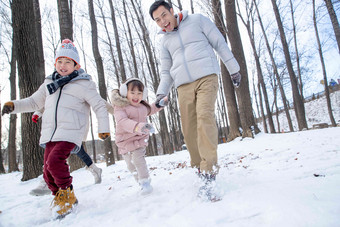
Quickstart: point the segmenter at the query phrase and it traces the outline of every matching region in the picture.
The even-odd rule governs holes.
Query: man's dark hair
[[[159,6],[164,6],[168,11],[169,9],[169,12],[172,7],[169,3],[163,0],[158,0],[156,1],[150,6],[149,13],[152,19],[154,20],[153,16],[153,12],[158,9]]]

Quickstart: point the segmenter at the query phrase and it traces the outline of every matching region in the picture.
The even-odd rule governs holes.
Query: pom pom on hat
[[[70,59],[74,61],[78,64],[80,65],[79,62],[80,62],[80,58],[77,50],[75,46],[72,41],[68,39],[64,39],[61,44],[61,45],[57,51],[56,52],[55,58],[55,62],[61,57],[65,57]]]

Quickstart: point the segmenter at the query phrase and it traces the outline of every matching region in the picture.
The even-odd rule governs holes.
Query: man
[[[241,78],[239,65],[230,50],[224,38],[215,25],[207,18],[200,14],[188,15],[187,11],[183,11],[175,15],[172,6],[163,0],[153,2],[148,13],[161,29],[160,34],[164,34],[161,44],[161,68],[160,83],[157,92],[157,97],[156,104],[159,105],[159,101],[167,95],[173,85],[177,88],[179,105],[181,116],[182,126],[185,142],[189,151],[191,159],[191,166],[198,168],[200,177],[204,180],[204,184],[199,191],[199,197],[205,197],[210,200],[217,200],[211,187],[218,171],[217,160],[217,154],[218,134],[215,116],[215,104],[217,96],[218,86],[218,80],[217,76],[220,72],[220,68],[214,50],[215,50],[226,66],[230,74],[235,87],[239,86]]]

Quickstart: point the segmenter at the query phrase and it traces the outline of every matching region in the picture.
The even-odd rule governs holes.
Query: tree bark
[[[107,100],[107,89],[106,87],[104,71],[103,62],[99,51],[98,40],[97,24],[96,22],[93,4],[93,0],[88,0],[89,15],[91,24],[92,44],[93,53],[95,60],[97,68],[99,87],[100,94],[103,99]],[[111,141],[111,136],[104,140],[104,146],[106,158],[106,162],[107,166],[109,166],[113,164],[115,164],[114,154]]]
[[[289,50],[284,31],[283,25],[281,20],[280,15],[276,2],[276,0],[271,0],[276,20],[280,34],[281,41],[285,57],[285,59],[290,79],[292,90],[294,103],[294,107],[298,124],[299,130],[307,129],[308,128],[306,119],[305,114],[304,104],[300,94],[299,93],[296,76],[292,65],[290,54]]]
[[[326,4],[327,9],[331,20],[332,24],[336,39],[339,51],[340,54],[340,28],[338,20],[336,14],[334,10],[332,1],[330,0],[324,0]]]
[[[261,132],[255,123],[251,101],[250,93],[249,88],[247,68],[246,62],[243,50],[243,47],[238,26],[235,4],[235,0],[225,0],[225,6],[227,26],[227,33],[232,49],[232,51],[240,66],[240,72],[242,76],[241,84],[238,89],[236,89],[238,103],[239,107],[240,119],[243,131],[242,133],[242,137],[254,137],[253,130],[255,133]]]
[[[69,6],[69,4],[68,0],[57,0],[58,6],[59,23],[60,29],[60,34],[61,40],[68,39],[72,40],[73,42],[73,23],[72,19],[71,6]]]
[[[318,51],[320,59],[322,70],[324,82],[325,93],[328,110],[329,115],[332,126],[335,127],[336,125],[336,123],[333,115],[330,97],[328,85],[326,70],[325,64],[323,56],[322,48],[320,39],[318,31],[316,18],[315,5],[315,0],[312,0],[313,8],[313,23],[315,31],[316,38],[318,46]]]
[[[43,78],[38,76],[39,74],[39,69],[36,63],[37,59],[39,59],[39,55],[37,46],[43,43],[38,43],[36,30],[34,10],[33,7],[33,0],[29,0],[23,1],[13,0],[12,4],[13,24],[14,39],[17,45],[16,49],[17,57],[19,81],[20,99],[25,98],[33,94],[43,82]],[[24,169],[23,173],[22,182],[36,177],[41,174],[41,169],[43,164],[42,160],[43,151],[39,144],[40,131],[38,127],[35,126],[31,119],[31,114],[26,113],[21,116],[21,123],[23,162]]]

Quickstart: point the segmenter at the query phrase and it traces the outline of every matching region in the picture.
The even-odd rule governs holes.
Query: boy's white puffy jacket
[[[109,119],[105,101],[99,94],[96,88],[96,84],[92,81],[91,76],[85,73],[81,68],[78,76],[51,95],[48,92],[46,85],[52,82],[51,76],[47,77],[44,82],[36,92],[29,97],[21,100],[17,100],[13,101],[14,105],[14,111],[11,113],[31,112],[42,109],[44,109],[42,117],[42,127],[41,131],[40,144],[45,144],[50,141],[67,141],[75,144],[80,147],[83,140],[86,136],[88,131],[87,129],[91,106],[95,113],[98,121],[98,133],[106,133],[110,132],[109,125]]]
[[[178,29],[171,32],[160,31],[159,34],[164,34],[161,45],[161,80],[156,94],[168,94],[173,84],[174,84],[176,88],[184,84],[190,83],[211,74],[220,74],[220,68],[214,50],[215,50],[227,68],[230,74],[237,73],[240,69],[239,65],[230,50],[223,36],[213,22],[206,17],[200,14],[196,14],[188,15],[187,11],[182,11],[183,17],[182,21],[180,23],[177,15]]]

